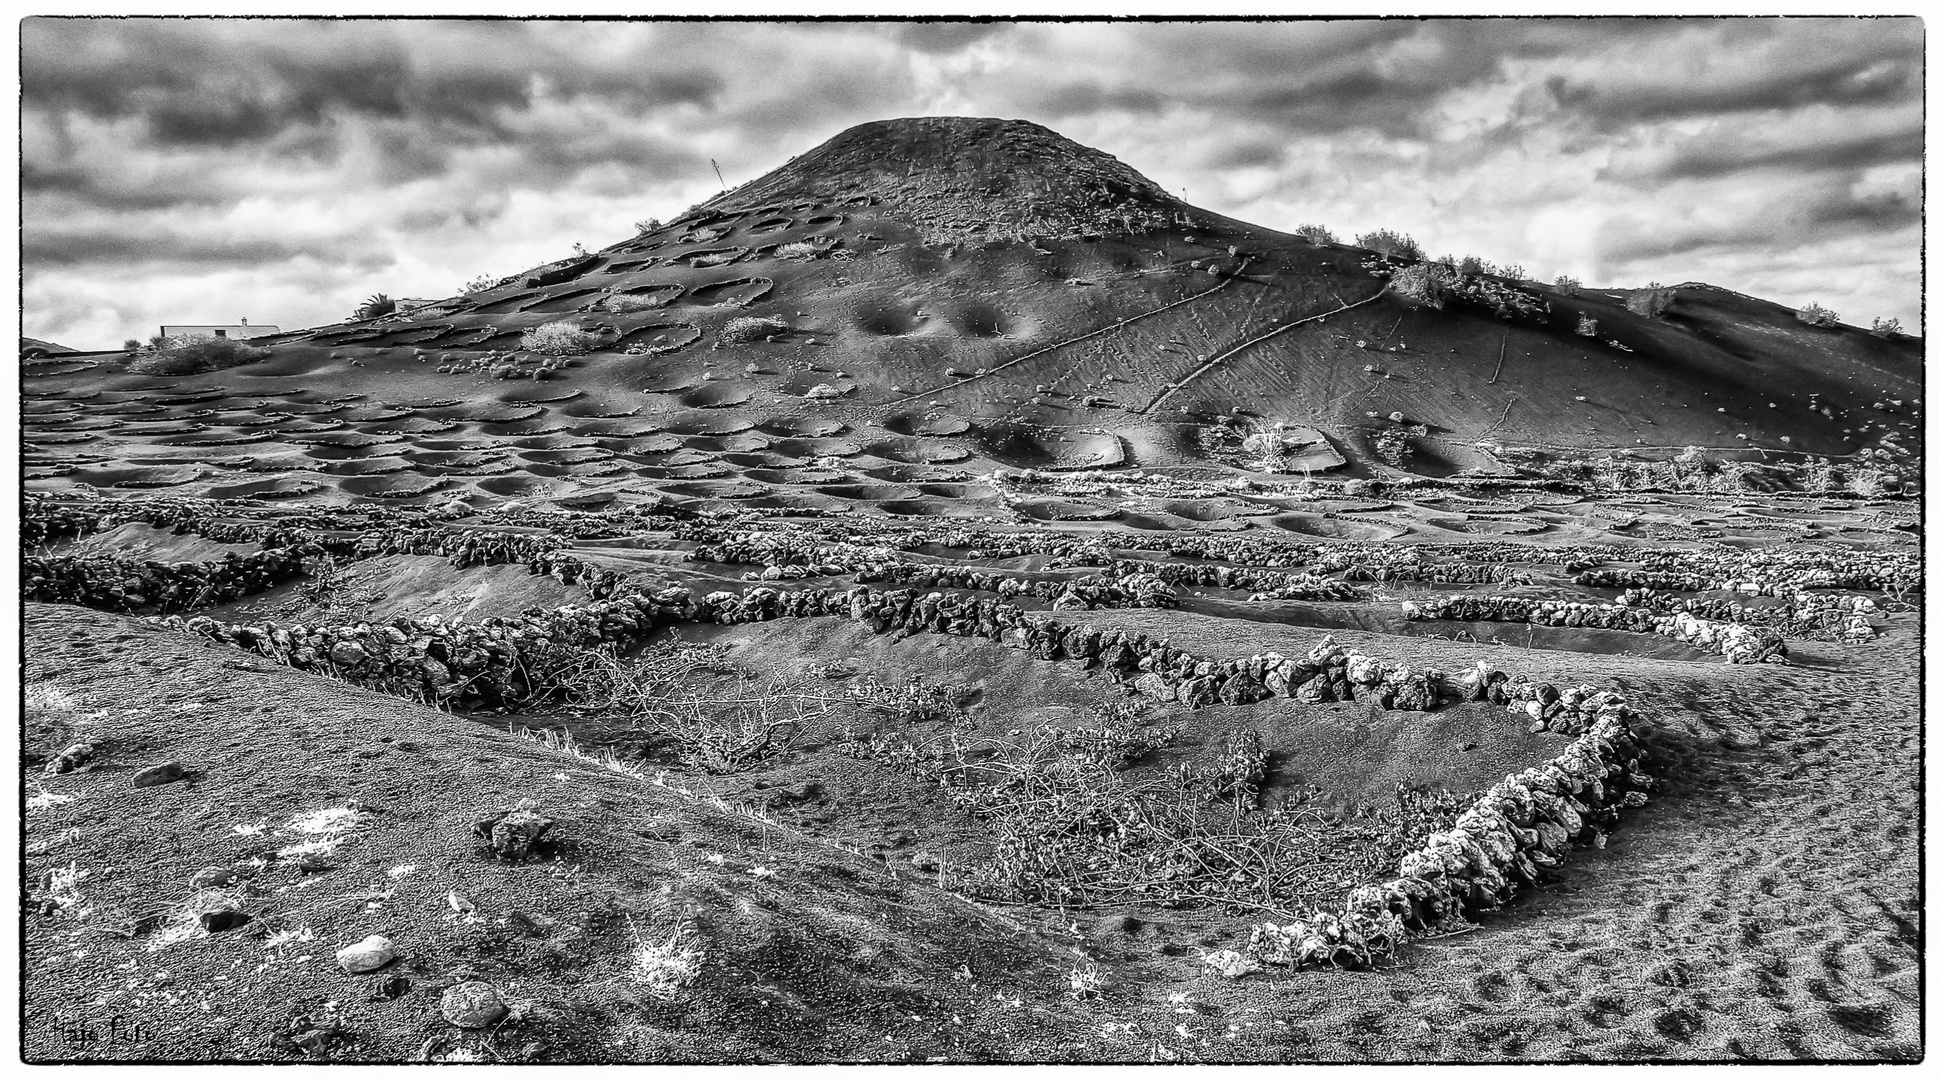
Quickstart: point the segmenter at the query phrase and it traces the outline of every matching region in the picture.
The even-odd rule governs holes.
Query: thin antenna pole
[[[725,184],[716,160],[710,158],[710,163],[716,173],[716,178],[719,180],[723,193],[726,189]]]

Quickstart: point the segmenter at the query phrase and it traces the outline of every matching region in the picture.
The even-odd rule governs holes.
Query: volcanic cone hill
[[[1235,447],[1259,432],[1283,442],[1280,472],[1430,477],[1507,475],[1535,460],[1626,452],[1657,460],[1690,446],[1766,464],[1873,449],[1915,459],[1921,409],[1920,341],[1803,324],[1789,309],[1697,283],[1678,285],[1655,318],[1629,312],[1622,289],[1561,294],[1540,284],[1471,277],[1438,310],[1408,303],[1388,283],[1405,261],[1267,230],[1184,205],[1123,163],[1023,121],[927,117],[864,124],[648,233],[401,314],[257,339],[267,359],[199,376],[119,374],[119,357],[55,358],[32,366],[30,396],[99,391],[82,416],[152,387],[184,400],[92,437],[79,459],[64,433],[29,449],[35,484],[152,482],[187,494],[308,488],[317,465],[343,495],[408,499],[462,484],[481,497],[615,493],[639,482],[609,457],[738,449],[693,443],[759,428],[747,462],[786,468],[828,454],[875,467],[942,466],[977,474],[1001,467],[1252,465]],[[526,347],[525,332],[556,322],[578,329],[583,355],[558,360]],[[285,396],[288,423],[255,426],[223,397]],[[815,492],[769,492],[816,503]]]

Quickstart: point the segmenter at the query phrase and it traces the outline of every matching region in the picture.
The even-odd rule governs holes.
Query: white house
[[[280,333],[280,327],[273,325],[250,325],[244,317],[235,325],[162,325],[159,330],[164,337],[204,337],[244,339]]]

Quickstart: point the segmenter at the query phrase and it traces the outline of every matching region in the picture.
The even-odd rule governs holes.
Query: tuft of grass
[[[1109,984],[1108,974],[1095,962],[1079,965],[1073,968],[1069,975],[1070,995],[1080,1000],[1098,997]]]
[[[60,753],[73,742],[80,715],[79,703],[66,691],[51,682],[36,682],[26,686],[23,696],[22,733],[23,737],[22,756],[29,764],[40,764]]]
[[[45,881],[45,895],[61,913],[67,913],[79,908],[85,898],[79,884],[90,876],[90,871],[80,868],[77,862],[71,862],[68,866],[55,868],[48,872]]]
[[[270,355],[269,350],[234,339],[194,336],[166,336],[156,335],[128,362],[127,369],[135,373],[155,375],[188,375],[228,369],[256,362]]]
[[[641,781],[651,780],[638,764],[623,761],[608,747],[589,749],[580,744],[568,729],[541,729],[521,728],[516,731],[519,736],[541,744],[554,751],[572,756],[600,768]]]
[[[805,260],[814,258],[817,253],[815,246],[806,242],[796,241],[780,244],[774,253],[777,258],[793,260]]]
[[[675,927],[671,935],[660,941],[649,941],[639,937],[635,928],[636,945],[630,974],[633,980],[661,999],[670,1000],[697,978],[705,958],[704,950],[697,947],[687,926]]]

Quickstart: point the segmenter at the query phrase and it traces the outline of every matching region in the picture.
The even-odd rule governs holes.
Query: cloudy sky
[[[1916,20],[1646,20],[1143,24],[589,23],[28,19],[21,28],[24,333],[80,348],[111,348],[169,322],[256,321],[290,328],[339,321],[366,295],[448,297],[479,274],[504,275],[625,237],[639,218],[666,218],[718,191],[711,160],[731,185],[751,179],[855,123],[886,117],[953,114],[1030,119],[1114,155],[1194,204],[1273,228],[1322,222],[1344,238],[1382,226],[1414,234],[1431,253],[1471,254],[1612,287],[1701,280],[1796,306],[1819,301],[1861,326],[1882,315],[1919,327],[1924,26]]]

